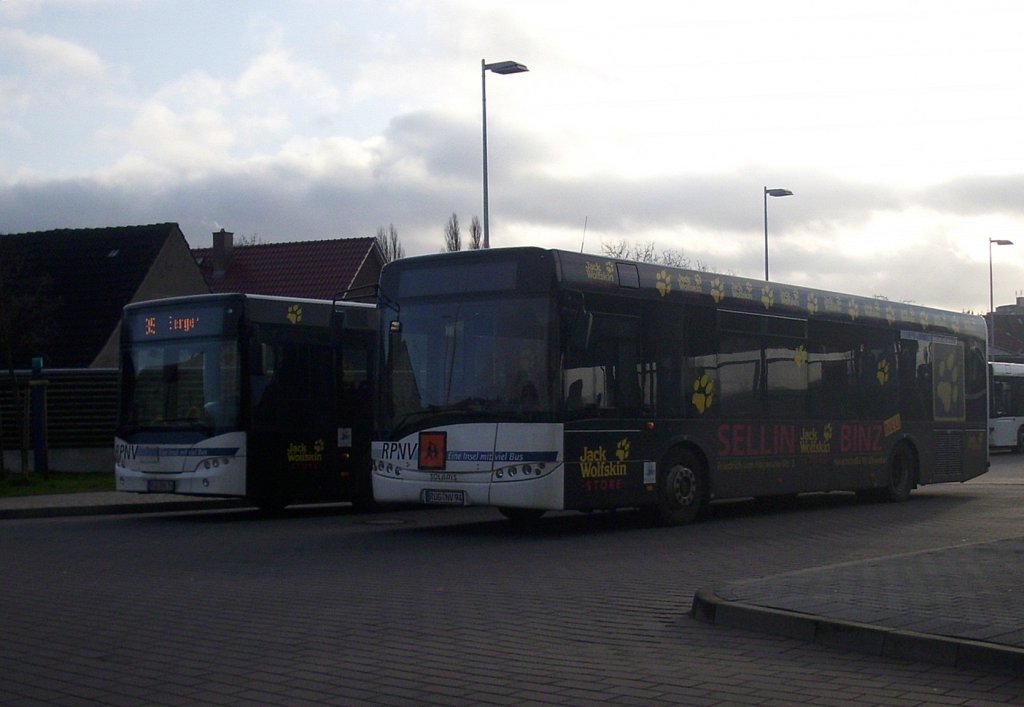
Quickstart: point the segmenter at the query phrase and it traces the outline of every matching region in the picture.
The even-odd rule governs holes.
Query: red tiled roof
[[[356,285],[357,276],[372,272],[372,283],[376,282],[382,262],[375,238],[352,238],[331,240],[233,246],[226,271],[219,278],[214,271],[214,248],[193,249],[192,252],[213,292],[235,292],[320,299],[332,299],[335,295]]]

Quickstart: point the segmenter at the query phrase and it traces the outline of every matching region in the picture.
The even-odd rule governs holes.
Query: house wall
[[[130,302],[194,294],[204,294],[210,291],[182,233],[178,228],[167,238],[157,257]],[[120,324],[118,324],[97,356],[91,364],[90,368],[116,368],[118,364],[118,348],[120,333]]]

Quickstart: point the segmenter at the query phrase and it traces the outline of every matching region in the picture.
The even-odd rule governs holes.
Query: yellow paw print
[[[939,362],[937,376],[939,380],[936,391],[945,411],[950,412],[954,409],[954,405],[958,403],[960,398],[960,387],[959,382],[960,374],[959,367],[955,354],[950,354]]]
[[[689,275],[680,274],[678,277],[678,285],[681,291],[697,292],[701,292],[703,281],[701,274]]]
[[[628,439],[623,439],[618,442],[615,454],[617,459],[621,462],[629,458],[630,451],[630,443]]]
[[[294,324],[301,322],[302,318],[302,307],[299,305],[291,305],[289,308],[286,316],[289,321]]]
[[[794,363],[799,367],[806,365],[808,358],[808,354],[805,345],[800,345],[795,349],[794,356]]]
[[[859,305],[853,300],[850,300],[849,303],[848,312],[851,318],[851,319],[855,320],[859,317],[860,311]]]
[[[322,438],[316,440],[314,444],[314,451],[318,454],[323,453],[325,446],[324,440]]]
[[[890,366],[888,360],[883,360],[878,363],[877,378],[880,384],[884,386],[889,381]]]
[[[712,406],[714,397],[713,391],[714,382],[706,373],[693,383],[694,392],[691,399],[693,404],[702,415],[705,412]]]
[[[819,307],[818,298],[815,293],[809,293],[807,299],[807,309],[808,313],[813,315],[818,311]]]
[[[716,304],[722,301],[725,295],[724,289],[724,285],[721,278],[716,277],[710,282],[711,286],[710,293],[713,299]]]
[[[896,320],[896,313],[895,308],[891,305],[886,306],[886,319],[890,326],[894,324]]]
[[[771,308],[774,303],[774,291],[772,287],[767,285],[762,288],[761,302],[766,310]]]
[[[671,283],[668,272],[664,270],[658,272],[656,276],[656,288],[662,297],[666,296],[672,289]]]
[[[823,438],[827,443],[832,439],[833,435],[833,427],[831,423],[825,425],[823,432]]]

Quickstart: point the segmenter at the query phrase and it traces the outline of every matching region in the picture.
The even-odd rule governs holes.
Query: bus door
[[[648,497],[644,485],[653,483],[653,461],[645,458],[645,440],[642,416],[648,394],[646,378],[652,373],[643,362],[640,316],[617,311],[595,311],[585,315],[579,326],[586,329],[572,336],[567,346],[563,374],[563,417],[565,421],[565,508],[587,509],[639,503]]]
[[[350,331],[344,333],[340,348],[337,381],[338,388],[337,395],[336,445],[339,451],[338,475],[343,495],[347,498],[368,500],[372,498],[370,474],[370,452],[373,429],[373,376],[375,331]]]
[[[247,496],[257,499],[278,500],[284,503],[306,499],[335,497],[340,493],[339,457],[335,419],[335,358],[327,332],[310,332],[261,324],[254,336],[251,382],[252,422],[249,438],[249,486]]]

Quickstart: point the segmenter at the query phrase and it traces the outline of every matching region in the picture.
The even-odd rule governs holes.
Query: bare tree
[[[472,250],[481,249],[482,247],[482,226],[478,217],[474,216],[471,223],[470,238],[469,248]]]
[[[234,246],[249,246],[262,244],[262,240],[260,236],[257,232],[250,234],[237,234],[234,236],[233,243]]]
[[[618,259],[660,264],[675,267],[708,271],[708,266],[699,260],[695,263],[679,249],[665,249],[658,253],[652,241],[636,244],[631,244],[624,239],[614,243],[608,243],[602,242],[601,249],[604,255]]]
[[[461,240],[459,224],[457,214],[453,212],[445,227],[445,252],[456,252],[461,250]]]
[[[402,258],[405,256],[403,247],[399,239],[397,231],[392,223],[386,228],[380,225],[377,230],[376,240],[383,254],[385,263]]]

